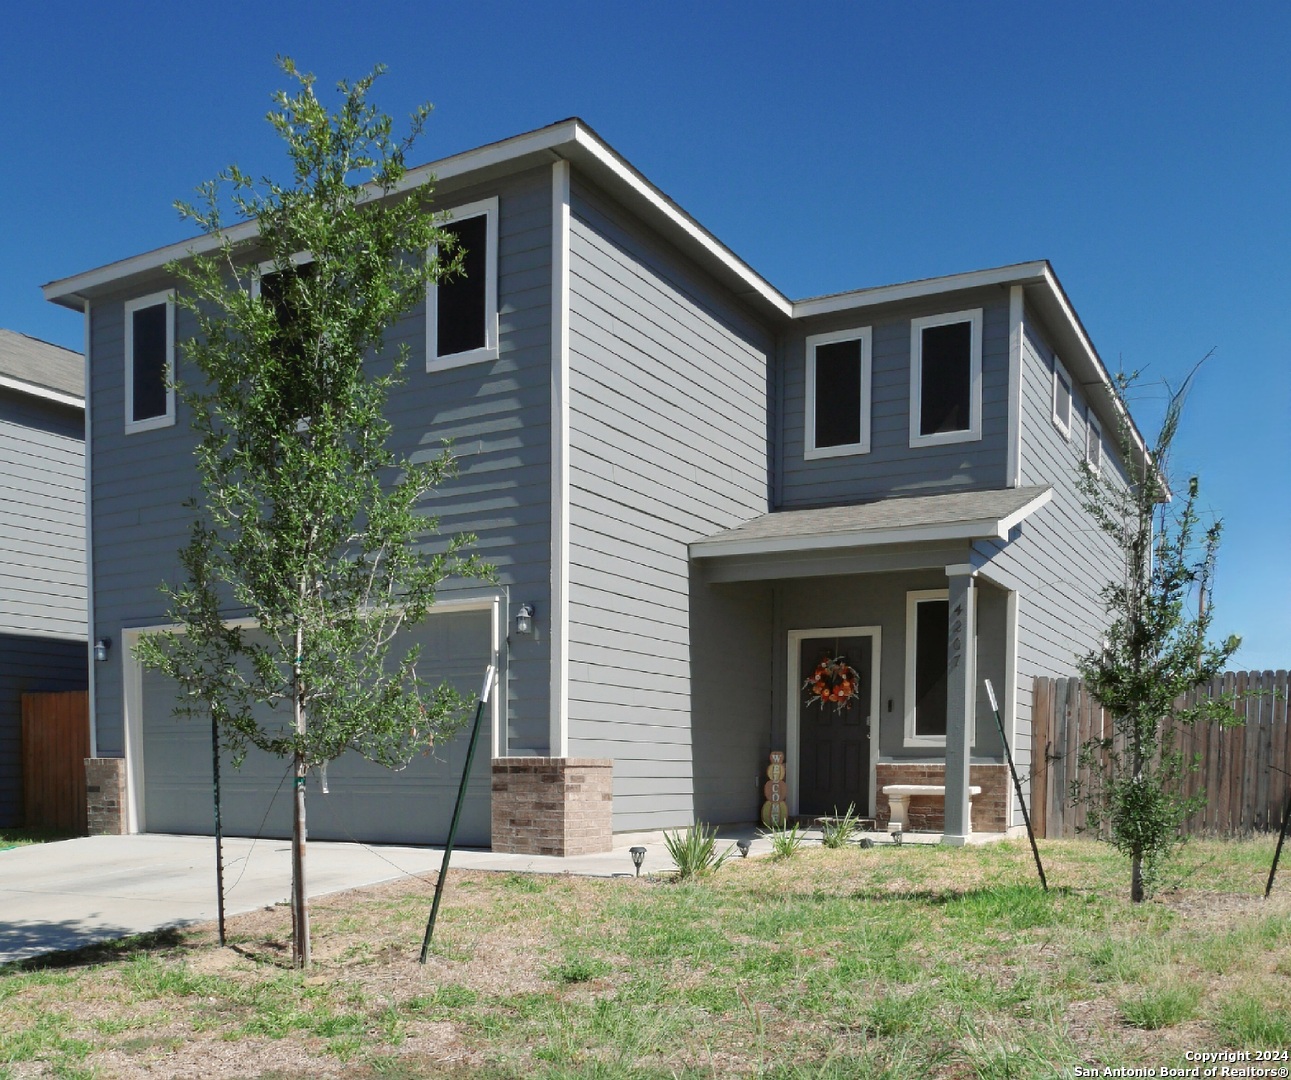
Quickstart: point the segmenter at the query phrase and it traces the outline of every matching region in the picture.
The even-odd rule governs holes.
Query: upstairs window
[[[125,432],[132,433],[173,425],[175,421],[175,395],[171,380],[174,364],[174,295],[167,290],[129,301],[125,305]]]
[[[911,447],[980,440],[981,434],[982,310],[964,311],[915,319],[911,323],[910,442]]]
[[[1053,368],[1052,401],[1052,416],[1054,424],[1069,441],[1071,433],[1072,401],[1072,382],[1069,374],[1055,354]]]
[[[806,378],[805,457],[809,459],[866,453],[870,450],[871,330],[866,328],[809,336],[806,340]]]
[[[1093,471],[1098,474],[1101,470],[1102,456],[1102,433],[1101,424],[1090,409],[1087,414],[1085,460]]]
[[[455,238],[459,250],[463,252],[462,273],[429,288],[427,303],[427,370],[443,369],[495,358],[498,354],[497,296],[497,236],[498,200],[493,198],[452,209],[452,219],[442,228]]]
[[[293,315],[299,301],[307,298],[303,295],[302,284],[315,276],[317,270],[311,253],[301,252],[291,257],[290,266],[280,268],[273,262],[260,263],[258,275],[252,279],[252,293],[268,302],[273,308],[278,328],[274,338],[274,351],[286,360],[291,369],[306,372],[310,332]],[[285,378],[277,388],[277,405],[285,419],[296,423],[312,413],[309,399],[310,379]]]
[[[945,744],[947,710],[949,611],[947,590],[922,590],[907,593],[906,644],[906,709],[905,742],[908,746]]]

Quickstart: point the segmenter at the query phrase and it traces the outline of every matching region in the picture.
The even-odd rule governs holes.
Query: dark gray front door
[[[804,688],[798,695],[799,729],[799,813],[803,815],[825,815],[845,811],[851,804],[863,816],[869,808],[870,716],[873,669],[873,638],[867,635],[802,638],[798,649],[798,687],[812,674],[823,657],[843,657],[860,675],[858,695],[840,711],[833,703],[808,703],[812,695]]]

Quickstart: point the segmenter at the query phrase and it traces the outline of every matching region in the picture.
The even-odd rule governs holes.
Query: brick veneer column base
[[[86,786],[87,830],[89,835],[113,835],[122,834],[126,831],[125,798],[125,762],[123,758],[85,758]]]
[[[612,759],[511,757],[494,759],[492,769],[492,847],[493,851],[523,854],[570,856],[612,851]]]
[[[974,833],[1006,833],[1005,816],[1011,789],[1007,766],[1003,764],[975,764],[970,766],[970,784],[980,786],[981,794],[972,798],[972,829]],[[945,784],[945,766],[941,763],[921,763],[879,762],[876,768],[876,814],[878,827],[885,828],[890,818],[889,800],[882,790],[886,784]],[[944,830],[944,799],[937,797],[911,797],[907,814],[907,829],[940,832]]]

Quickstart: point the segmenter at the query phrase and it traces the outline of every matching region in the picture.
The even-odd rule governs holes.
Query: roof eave
[[[644,176],[578,117],[410,169],[393,193],[411,190],[433,178],[440,186],[471,174],[489,171],[514,171],[542,161],[564,158],[584,167],[598,183],[608,188],[640,216],[664,226],[671,240],[765,314],[788,319],[793,309],[790,301]],[[41,288],[46,300],[79,311],[94,290],[160,271],[172,261],[216,250],[221,239],[209,236],[198,236],[48,283]],[[255,238],[255,222],[243,222],[228,228],[222,236],[238,244]]]
[[[980,540],[1006,540],[1013,528],[1050,501],[1053,496],[1052,488],[1047,488],[1017,510],[1003,517],[990,517],[928,525],[911,525],[886,528],[830,532],[801,536],[758,538],[702,539],[688,544],[690,558],[715,558],[727,556],[751,556],[800,553],[838,549],[851,549],[906,544]]]

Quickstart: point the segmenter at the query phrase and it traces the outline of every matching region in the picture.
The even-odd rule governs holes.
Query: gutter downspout
[[[87,622],[88,700],[90,755],[93,759],[98,757],[95,661],[94,657],[95,623],[93,525],[91,372],[91,302],[83,297],[84,325],[84,449],[85,503],[84,509],[86,558],[86,611]]]

